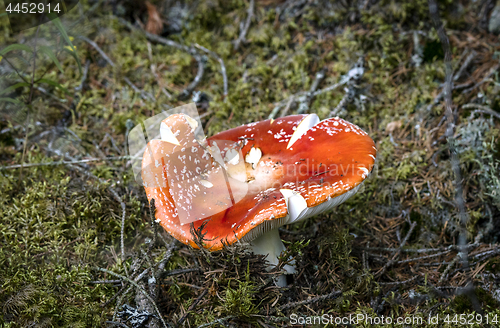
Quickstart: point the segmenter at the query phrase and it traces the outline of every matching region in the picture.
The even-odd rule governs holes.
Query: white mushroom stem
[[[345,201],[357,192],[361,185],[361,184],[347,192],[339,196],[330,199],[314,207],[307,207],[306,201],[299,193],[289,189],[279,189],[285,199],[288,213],[288,217],[287,224],[298,222],[320,213],[330,210],[334,207]],[[250,242],[252,251],[256,254],[267,255],[267,260],[269,264],[268,270],[270,270],[278,265],[279,261],[278,257],[286,249],[279,235],[279,230],[276,228],[268,231]],[[283,267],[289,275],[296,273],[295,266],[295,260]],[[286,276],[283,275],[277,278],[276,284],[281,287],[287,287]]]
[[[269,263],[268,270],[270,270],[277,266],[279,262],[278,256],[286,249],[279,235],[279,229],[272,229],[255,239],[250,242],[251,248],[254,254],[267,255],[267,260]],[[283,275],[277,278],[276,284],[281,287],[287,287],[286,277]],[[291,274],[295,273],[295,265],[294,261],[290,264],[288,264],[283,267],[286,270],[287,274]]]

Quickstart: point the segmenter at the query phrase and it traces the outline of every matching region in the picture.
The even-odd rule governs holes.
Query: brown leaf
[[[160,15],[155,5],[152,4],[148,1],[145,2],[147,8],[148,18],[148,20],[145,28],[147,32],[158,35],[159,34],[160,34],[163,28],[163,23],[160,17]]]
[[[401,128],[402,124],[402,121],[395,121],[388,123],[385,129],[385,130],[387,133],[391,133],[397,129]]]

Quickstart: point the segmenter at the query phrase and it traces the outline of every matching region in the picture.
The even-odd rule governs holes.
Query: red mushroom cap
[[[187,157],[192,156],[186,168],[191,174],[193,179],[200,179],[196,167],[202,167],[212,186],[201,190],[209,195],[199,193],[189,200],[215,208],[210,215],[193,222],[195,230],[204,224],[205,246],[213,251],[221,249],[224,244],[232,244],[238,240],[251,241],[270,229],[301,220],[327,210],[341,203],[355,193],[374,165],[376,150],[373,140],[357,126],[339,118],[331,118],[320,122],[315,114],[290,116],[248,124],[222,132],[208,139],[206,145],[199,141],[195,140],[185,115],[173,115],[163,121],[177,138],[178,145],[168,141],[154,140],[149,143],[143,159],[143,178],[148,199],[155,198],[156,217],[165,230],[182,242],[197,248],[190,231],[190,225],[182,225],[178,215],[181,210],[171,187],[181,180],[170,173],[173,162],[171,154],[185,147]],[[194,157],[204,151],[211,154],[195,165]],[[216,143],[219,147],[220,153],[210,150]]]

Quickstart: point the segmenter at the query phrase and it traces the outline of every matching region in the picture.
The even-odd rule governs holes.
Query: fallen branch
[[[234,50],[238,50],[241,44],[241,43],[246,41],[246,35],[251,24],[251,21],[254,15],[255,0],[250,0],[250,3],[248,9],[248,14],[245,23],[241,25],[240,30],[241,28],[240,34],[238,38],[234,43]]]
[[[475,104],[469,103],[471,104],[466,104],[462,106],[463,109],[478,108],[478,110],[474,110],[471,114],[471,117],[474,113],[478,113],[487,114],[497,118],[500,119],[500,113],[498,113],[489,108],[489,107],[477,104]]]
[[[388,282],[378,282],[379,285],[386,286],[397,286],[405,284],[409,282],[411,282],[415,280],[421,276],[418,275],[404,281]]]
[[[343,97],[337,106],[330,112],[329,117],[335,117],[339,112],[345,108],[348,103],[352,102],[357,93],[356,86],[364,75],[364,58],[360,57],[352,69],[348,72],[348,76],[349,80],[347,82],[348,86],[345,91],[345,93]]]
[[[319,85],[323,80],[325,78],[327,69],[323,68],[317,73],[309,91],[305,98],[301,103],[300,101],[299,107],[297,113],[300,114],[306,113],[309,109],[310,104],[313,98],[313,96],[319,86]],[[286,115],[281,115],[284,116]]]
[[[158,316],[162,323],[165,328],[169,327],[164,320],[156,304],[156,303],[146,291],[134,281],[124,276],[111,271],[103,268],[97,267],[95,268],[98,270],[104,272],[119,278],[127,281],[131,284],[135,286],[138,290],[144,294],[146,298],[150,301],[152,305],[155,309],[158,315]]]
[[[392,259],[387,262],[386,263],[378,272],[373,275],[375,276],[380,276],[384,274],[389,267],[393,265],[396,261],[397,257],[399,257],[400,253],[410,236],[417,224],[416,222],[411,222],[409,230],[404,239],[402,240],[399,248],[394,255]]]
[[[160,238],[164,241],[167,247],[167,251],[165,254],[163,259],[157,264],[158,268],[156,272],[158,276],[164,269],[165,264],[166,264],[172,255],[177,240],[174,240],[169,246],[165,241],[161,234],[159,234]],[[124,295],[125,295],[130,291],[132,287],[127,285],[124,285],[115,295],[104,304],[101,306],[104,307],[110,303],[122,293],[123,295],[117,302],[116,308],[118,308]],[[149,271],[149,268],[144,269],[138,276],[134,278],[134,281],[139,281],[146,276]],[[132,264],[132,269],[135,265],[136,267],[131,274],[131,278],[135,274],[137,270],[142,264],[143,259],[135,264]],[[128,288],[125,292],[125,288],[128,286]],[[157,276],[157,281],[159,278]]]
[[[270,119],[274,119],[278,113],[281,108],[287,104],[290,100],[292,98],[298,99],[300,101],[307,95],[309,94],[309,91],[301,91],[274,104],[275,106],[274,108],[268,117]],[[346,75],[341,77],[339,82],[314,92],[311,95],[311,100],[318,95],[328,92],[332,91],[345,84],[349,81],[349,77]]]
[[[228,81],[227,77],[226,68],[223,59],[218,56],[215,52],[211,51],[204,47],[198,44],[194,44],[195,47],[203,51],[208,54],[214,58],[220,63],[221,69],[221,74],[223,78],[223,93],[224,101],[228,100],[227,99],[228,91]]]
[[[489,70],[487,75],[480,81],[471,87],[463,91],[464,93],[468,93],[472,91],[480,86],[484,83],[496,72],[497,72],[500,67],[500,64],[497,64],[494,66]]]
[[[88,43],[97,51],[98,51],[101,56],[111,67],[115,68],[116,66],[114,63],[106,54],[95,42],[84,36],[78,36],[78,38]],[[154,102],[156,100],[153,95],[150,94],[138,88],[126,77],[123,77],[124,81],[136,92],[140,94],[143,99],[149,99]]]
[[[224,322],[231,319],[236,318],[236,316],[231,315],[223,318],[217,319],[211,322],[199,326],[196,328],[203,328],[212,326],[216,324],[223,324],[223,322]]]
[[[278,309],[281,311],[298,306],[303,305],[309,304],[313,303],[332,298],[336,298],[341,295],[342,295],[342,292],[340,291],[333,290],[331,293],[324,295],[319,296],[306,300],[291,303],[283,305]]]
[[[469,219],[465,209],[465,202],[463,195],[462,181],[460,163],[456,149],[454,135],[456,123],[452,108],[453,72],[451,64],[451,55],[450,44],[439,15],[437,4],[435,0],[429,0],[429,12],[441,43],[444,52],[445,72],[445,82],[443,87],[445,103],[445,115],[447,119],[447,124],[446,131],[444,135],[447,139],[452,169],[454,173],[455,201],[458,208],[460,223],[459,239],[458,243],[460,251],[443,273],[439,281],[439,285],[447,279],[449,271],[456,261],[461,260],[462,269],[468,269],[469,265],[467,243],[467,226]],[[466,293],[477,312],[481,310],[476,304],[479,304],[476,296],[473,292]],[[470,286],[473,290],[473,284],[470,280]]]
[[[202,78],[204,73],[204,58],[198,54],[193,56],[197,62],[198,64],[198,70],[196,75],[193,81],[179,94],[178,98],[181,99],[186,99],[194,90],[201,81]]]
[[[330,112],[329,117],[333,117],[337,115],[341,110],[345,108],[348,103],[352,100],[354,96],[354,92],[353,88],[349,87],[346,91],[343,97],[336,107]]]
[[[182,99],[188,97],[200,82],[202,78],[204,71],[204,60],[193,47],[189,47],[168,39],[162,37],[148,32],[134,26],[134,25],[122,18],[118,18],[118,21],[124,25],[128,28],[133,31],[137,31],[143,34],[148,40],[159,43],[179,49],[187,52],[194,57],[198,64],[198,71],[194,79],[178,96]]]
[[[97,281],[91,281],[88,283],[93,284],[117,284],[122,283],[122,280],[99,280]]]
[[[189,46],[182,45],[176,42],[162,37],[148,32],[137,27],[132,24],[124,19],[119,17],[117,17],[118,21],[124,25],[129,29],[132,31],[137,31],[143,34],[148,40],[159,43],[179,49],[187,52],[192,55],[194,55],[198,53],[191,47],[187,47]]]
[[[172,270],[162,274],[162,276],[171,276],[183,274],[193,272],[199,272],[203,270],[200,268],[187,268],[189,269],[184,269]]]
[[[405,260],[398,261],[397,264],[402,264],[414,262],[422,260],[424,260],[445,255],[451,252],[451,249],[438,253],[429,255],[416,258],[412,258]]]
[[[466,58],[460,68],[456,73],[453,78],[453,81],[455,81],[459,79],[463,73],[465,71],[472,61],[477,54],[473,49],[471,52]]]
[[[193,310],[208,292],[208,289],[205,289],[197,298],[191,305],[187,310],[185,314],[181,317],[175,326],[176,328],[180,326],[184,321],[192,310]]]
[[[281,118],[282,117],[286,116],[294,101],[294,97],[292,95],[289,99],[289,100],[287,104],[283,110],[281,114]]]
[[[499,254],[500,254],[500,247],[494,248],[496,249],[486,251],[476,254],[473,256],[472,257],[478,260],[478,262],[484,261],[485,259],[490,258]]]

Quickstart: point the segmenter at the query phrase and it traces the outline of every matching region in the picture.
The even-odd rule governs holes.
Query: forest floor
[[[495,12],[495,1],[437,1],[437,11],[426,1],[365,0],[345,1],[299,0],[103,1],[82,1],[58,20],[13,34],[6,16],[0,16],[0,321],[2,327],[264,327],[300,324],[320,325],[359,314],[358,327],[385,326],[379,319],[407,318],[399,326],[453,327],[466,323],[471,327],[500,327],[500,40],[488,28]],[[331,211],[280,229],[289,256],[294,256],[298,270],[289,287],[277,288],[263,258],[250,253],[245,245],[234,245],[213,253],[196,250],[177,241],[153,224],[144,188],[134,180],[126,141],[130,129],[155,114],[195,101],[206,136],[247,123],[298,113],[315,113],[322,119],[336,115],[363,128],[374,140],[378,150],[375,168],[356,195]],[[439,322],[428,320],[439,314]]]

